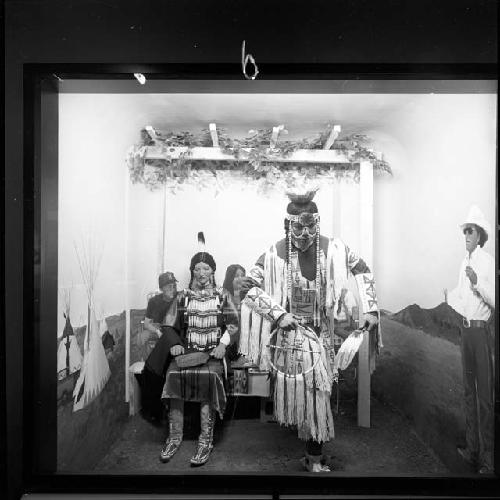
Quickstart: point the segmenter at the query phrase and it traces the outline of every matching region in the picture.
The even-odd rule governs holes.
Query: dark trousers
[[[161,420],[164,407],[161,398],[165,377],[157,375],[157,374],[149,369],[146,364],[141,374],[135,374],[141,388],[141,407],[144,416],[158,420]]]
[[[471,327],[461,329],[461,345],[465,402],[466,432],[466,447],[473,455],[477,456],[480,465],[493,466],[493,447],[494,443],[493,428],[494,413],[493,408],[493,395],[494,389],[493,380],[493,361],[492,336],[488,328],[480,327]]]
[[[310,455],[315,456],[322,455],[322,444],[318,442],[311,439],[309,439],[306,443],[306,453]]]
[[[170,327],[162,327],[163,334],[158,340],[145,362],[145,365],[142,373],[136,376],[141,388],[141,402],[142,410],[144,415],[158,420],[162,417],[164,406],[161,400],[166,371],[172,358],[170,352],[170,348],[181,340],[176,331]]]

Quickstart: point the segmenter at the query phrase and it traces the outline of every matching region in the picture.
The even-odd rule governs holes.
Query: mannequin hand
[[[222,343],[219,343],[218,346],[213,349],[211,353],[212,356],[217,359],[222,359],[225,355],[226,349],[226,345]]]
[[[249,291],[252,287],[258,286],[257,280],[256,282],[252,277],[246,276],[241,278],[240,285],[240,291],[245,293]]]
[[[285,330],[291,330],[296,329],[299,327],[299,323],[297,319],[294,315],[290,313],[285,313],[281,318],[278,323],[279,327]]]
[[[180,345],[175,345],[171,347],[170,352],[173,356],[175,356],[180,355],[184,353],[184,347]]]
[[[473,285],[476,285],[478,280],[477,277],[477,275],[473,269],[469,266],[467,266],[465,270],[466,275],[469,279]]]
[[[364,323],[363,327],[364,327],[369,331],[371,331],[378,323],[378,317],[372,314],[364,314],[363,319],[364,319]]]

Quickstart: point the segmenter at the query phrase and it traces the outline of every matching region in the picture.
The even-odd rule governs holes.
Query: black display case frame
[[[407,496],[494,496],[499,488],[498,474],[494,477],[416,477],[408,476],[350,477],[344,474],[329,476],[258,474],[149,475],[145,476],[72,475],[55,473],[56,403],[56,378],[44,375],[55,372],[56,337],[51,341],[42,334],[56,321],[57,297],[57,167],[58,96],[60,92],[94,92],[127,91],[134,85],[137,92],[151,92],[167,81],[171,89],[183,89],[189,80],[196,89],[206,81],[219,81],[218,89],[239,89],[253,92],[297,88],[297,81],[303,80],[304,88],[331,89],[342,86],[344,91],[355,89],[375,93],[385,80],[384,90],[398,91],[486,91],[495,87],[496,67],[491,65],[442,65],[366,65],[360,66],[288,65],[260,65],[262,79],[254,82],[242,80],[238,65],[155,65],[133,64],[114,65],[72,64],[26,64],[24,68],[24,147],[23,170],[24,187],[23,268],[23,353],[24,363],[22,379],[23,432],[19,437],[19,450],[23,450],[22,482],[24,491],[32,493],[60,493],[195,494],[263,495],[284,498],[288,495],[334,495],[344,497],[349,495],[402,497]],[[131,75],[138,72],[147,75],[149,87],[139,87]],[[496,455],[498,464],[499,400],[496,396]],[[498,396],[498,364],[495,377]],[[496,354],[498,360],[499,349],[497,337]]]

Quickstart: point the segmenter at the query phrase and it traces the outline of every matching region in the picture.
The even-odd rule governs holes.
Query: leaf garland
[[[132,183],[141,183],[151,190],[155,190],[165,185],[174,192],[186,184],[197,185],[200,189],[215,185],[218,192],[229,178],[228,174],[257,182],[259,191],[265,192],[278,186],[290,188],[303,181],[336,180],[340,178],[359,181],[359,170],[356,165],[361,160],[368,160],[373,163],[375,172],[393,174],[388,162],[378,157],[375,152],[367,147],[370,141],[366,135],[353,134],[338,138],[331,149],[346,152],[351,163],[335,164],[322,164],[318,165],[279,161],[289,157],[298,149],[322,149],[331,131],[331,124],[323,132],[312,138],[306,138],[299,141],[279,140],[271,150],[270,145],[273,130],[267,129],[250,130],[248,136],[242,139],[235,139],[228,136],[225,129],[218,129],[218,141],[222,152],[234,157],[234,161],[193,160],[191,156],[193,147],[212,147],[212,139],[209,129],[203,129],[199,135],[185,131],[176,133],[170,132],[164,133],[154,130],[155,139],[152,139],[146,128],[141,130],[139,143],[131,147],[126,158]],[[159,146],[164,158],[156,160],[145,159],[148,146]],[[172,158],[171,154],[177,146],[188,148],[179,158]]]

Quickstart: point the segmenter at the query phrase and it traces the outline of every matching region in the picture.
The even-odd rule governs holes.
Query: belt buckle
[[[463,318],[463,326],[466,328],[470,328],[471,324],[470,326],[470,320],[466,318]]]

